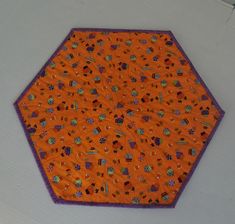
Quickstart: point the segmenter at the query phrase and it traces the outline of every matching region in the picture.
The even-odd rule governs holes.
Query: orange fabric
[[[199,83],[190,65],[168,33],[81,31],[77,30],[72,33],[70,37],[49,63],[18,103],[19,109],[41,164],[56,197],[67,201],[127,204],[171,204],[201,151],[220,115],[204,87]]]

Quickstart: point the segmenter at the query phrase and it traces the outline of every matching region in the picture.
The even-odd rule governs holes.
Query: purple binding
[[[147,30],[141,30],[119,29],[92,28],[73,28],[66,37],[49,59],[47,61],[34,78],[27,86],[17,99],[14,104],[15,108],[26,137],[28,141],[37,164],[46,186],[52,199],[55,203],[62,204],[80,205],[101,206],[129,207],[132,208],[174,208],[180,196],[191,177],[199,162],[208,145],[216,131],[225,113],[216,100],[200,76],[180,45],[171,31]],[[192,167],[186,178],[180,188],[172,204],[167,205],[163,204],[131,204],[113,203],[109,203],[83,202],[71,201],[58,198],[54,192],[45,173],[35,149],[34,150],[34,145],[31,139],[23,120],[23,118],[18,106],[18,103],[22,98],[28,90],[34,83],[44,70],[56,54],[60,51],[64,44],[72,35],[75,31],[79,31],[84,32],[88,31],[101,32],[135,32],[158,33],[164,33],[169,35],[177,46],[180,51],[190,65],[193,71],[197,78],[206,90],[208,95],[210,96],[215,106],[219,110],[220,116],[217,121],[207,140]]]

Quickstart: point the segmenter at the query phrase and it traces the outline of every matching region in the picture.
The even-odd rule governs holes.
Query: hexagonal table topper
[[[181,193],[193,172],[222,118],[224,113],[200,77],[175,38],[170,31],[130,30],[75,28],[68,35],[63,42],[16,101],[15,106],[31,148],[50,194],[55,202],[60,203],[138,207],[174,207]]]

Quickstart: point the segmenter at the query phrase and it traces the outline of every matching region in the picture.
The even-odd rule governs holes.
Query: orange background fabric
[[[18,108],[40,164],[52,191],[59,200],[75,202],[130,205],[172,205],[208,142],[211,135],[222,115],[222,111],[215,105],[214,100],[208,91],[198,78],[190,63],[169,32],[122,31],[82,30],[72,30],[70,35],[17,103]]]

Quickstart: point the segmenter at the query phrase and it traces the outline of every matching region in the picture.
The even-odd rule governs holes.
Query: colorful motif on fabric
[[[115,205],[128,205],[148,207],[169,206],[173,205],[190,175],[222,116],[223,112],[217,104],[198,76],[171,33],[165,32],[98,30],[86,30],[74,29],[33,81],[16,102],[16,106],[23,123],[25,130],[45,179],[51,192],[59,202],[106,204]]]

